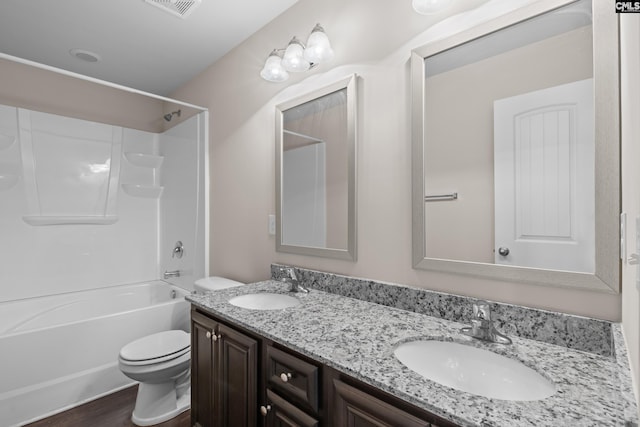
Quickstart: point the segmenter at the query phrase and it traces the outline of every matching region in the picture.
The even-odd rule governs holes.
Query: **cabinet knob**
[[[213,333],[212,337],[211,337],[214,342],[219,341],[217,340],[221,338],[221,334],[216,335],[214,334]]]
[[[292,374],[290,373],[284,373],[284,372],[280,374],[280,379],[284,382],[286,383],[287,382],[292,378]]]
[[[209,331],[207,331],[206,334],[206,338],[209,339],[212,337],[212,333]]]
[[[261,406],[260,408],[260,412],[263,416],[267,416],[268,412],[271,410],[271,406],[269,405],[265,405],[267,406]]]

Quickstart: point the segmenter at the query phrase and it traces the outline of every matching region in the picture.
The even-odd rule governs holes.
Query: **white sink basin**
[[[490,398],[517,401],[530,401],[543,399],[555,393],[555,385],[534,370],[515,360],[489,351],[462,344],[432,340],[422,340],[400,344],[394,352],[395,357],[407,367],[424,377],[440,384],[462,391]]]
[[[259,310],[271,310],[282,309],[299,305],[300,301],[299,299],[288,295],[277,293],[256,293],[252,294],[247,294],[231,298],[228,303],[236,306],[248,309]]]

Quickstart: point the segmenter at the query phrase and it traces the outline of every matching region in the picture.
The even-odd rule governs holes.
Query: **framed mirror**
[[[335,83],[276,106],[276,251],[351,260],[356,258],[356,77],[352,75]]]
[[[589,0],[549,0],[532,4],[461,33],[414,50],[411,61],[412,99],[412,158],[413,268],[474,275],[496,279],[619,292],[620,282],[619,218],[620,214],[620,174],[618,18],[608,4]]]

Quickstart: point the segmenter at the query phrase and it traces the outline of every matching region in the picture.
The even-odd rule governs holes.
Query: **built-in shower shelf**
[[[6,134],[0,133],[0,150],[4,150],[10,148],[16,140],[15,136]]]
[[[132,184],[124,184],[123,182],[122,187],[125,192],[126,193],[131,196],[145,198],[159,198],[163,191],[164,187],[160,186],[151,186]]]
[[[147,154],[135,152],[125,152],[124,154],[127,161],[133,165],[141,167],[152,168],[158,168],[161,166],[165,156]]]
[[[7,190],[15,186],[19,180],[19,176],[15,174],[11,173],[2,173],[0,170],[0,191],[3,190]]]
[[[117,222],[118,218],[117,216],[23,216],[24,222],[34,226],[61,225],[79,225],[83,224],[102,225],[108,225]]]

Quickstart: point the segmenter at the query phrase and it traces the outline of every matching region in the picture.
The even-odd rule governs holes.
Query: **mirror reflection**
[[[412,51],[411,65],[412,93],[412,158],[413,268],[489,277],[494,279],[617,292],[620,286],[619,218],[620,214],[620,118],[618,17],[602,3],[588,0],[553,0],[535,3]]]
[[[581,1],[425,58],[425,149],[424,164],[426,257],[593,273],[595,268],[594,153],[593,74],[591,7],[590,1]],[[457,192],[457,199],[429,198]]]
[[[355,162],[353,157],[355,140],[352,93],[355,89],[352,77],[341,82],[285,104],[278,106],[279,127],[277,132],[278,140],[278,203],[278,251],[351,259],[355,258],[354,225],[354,196]]]

